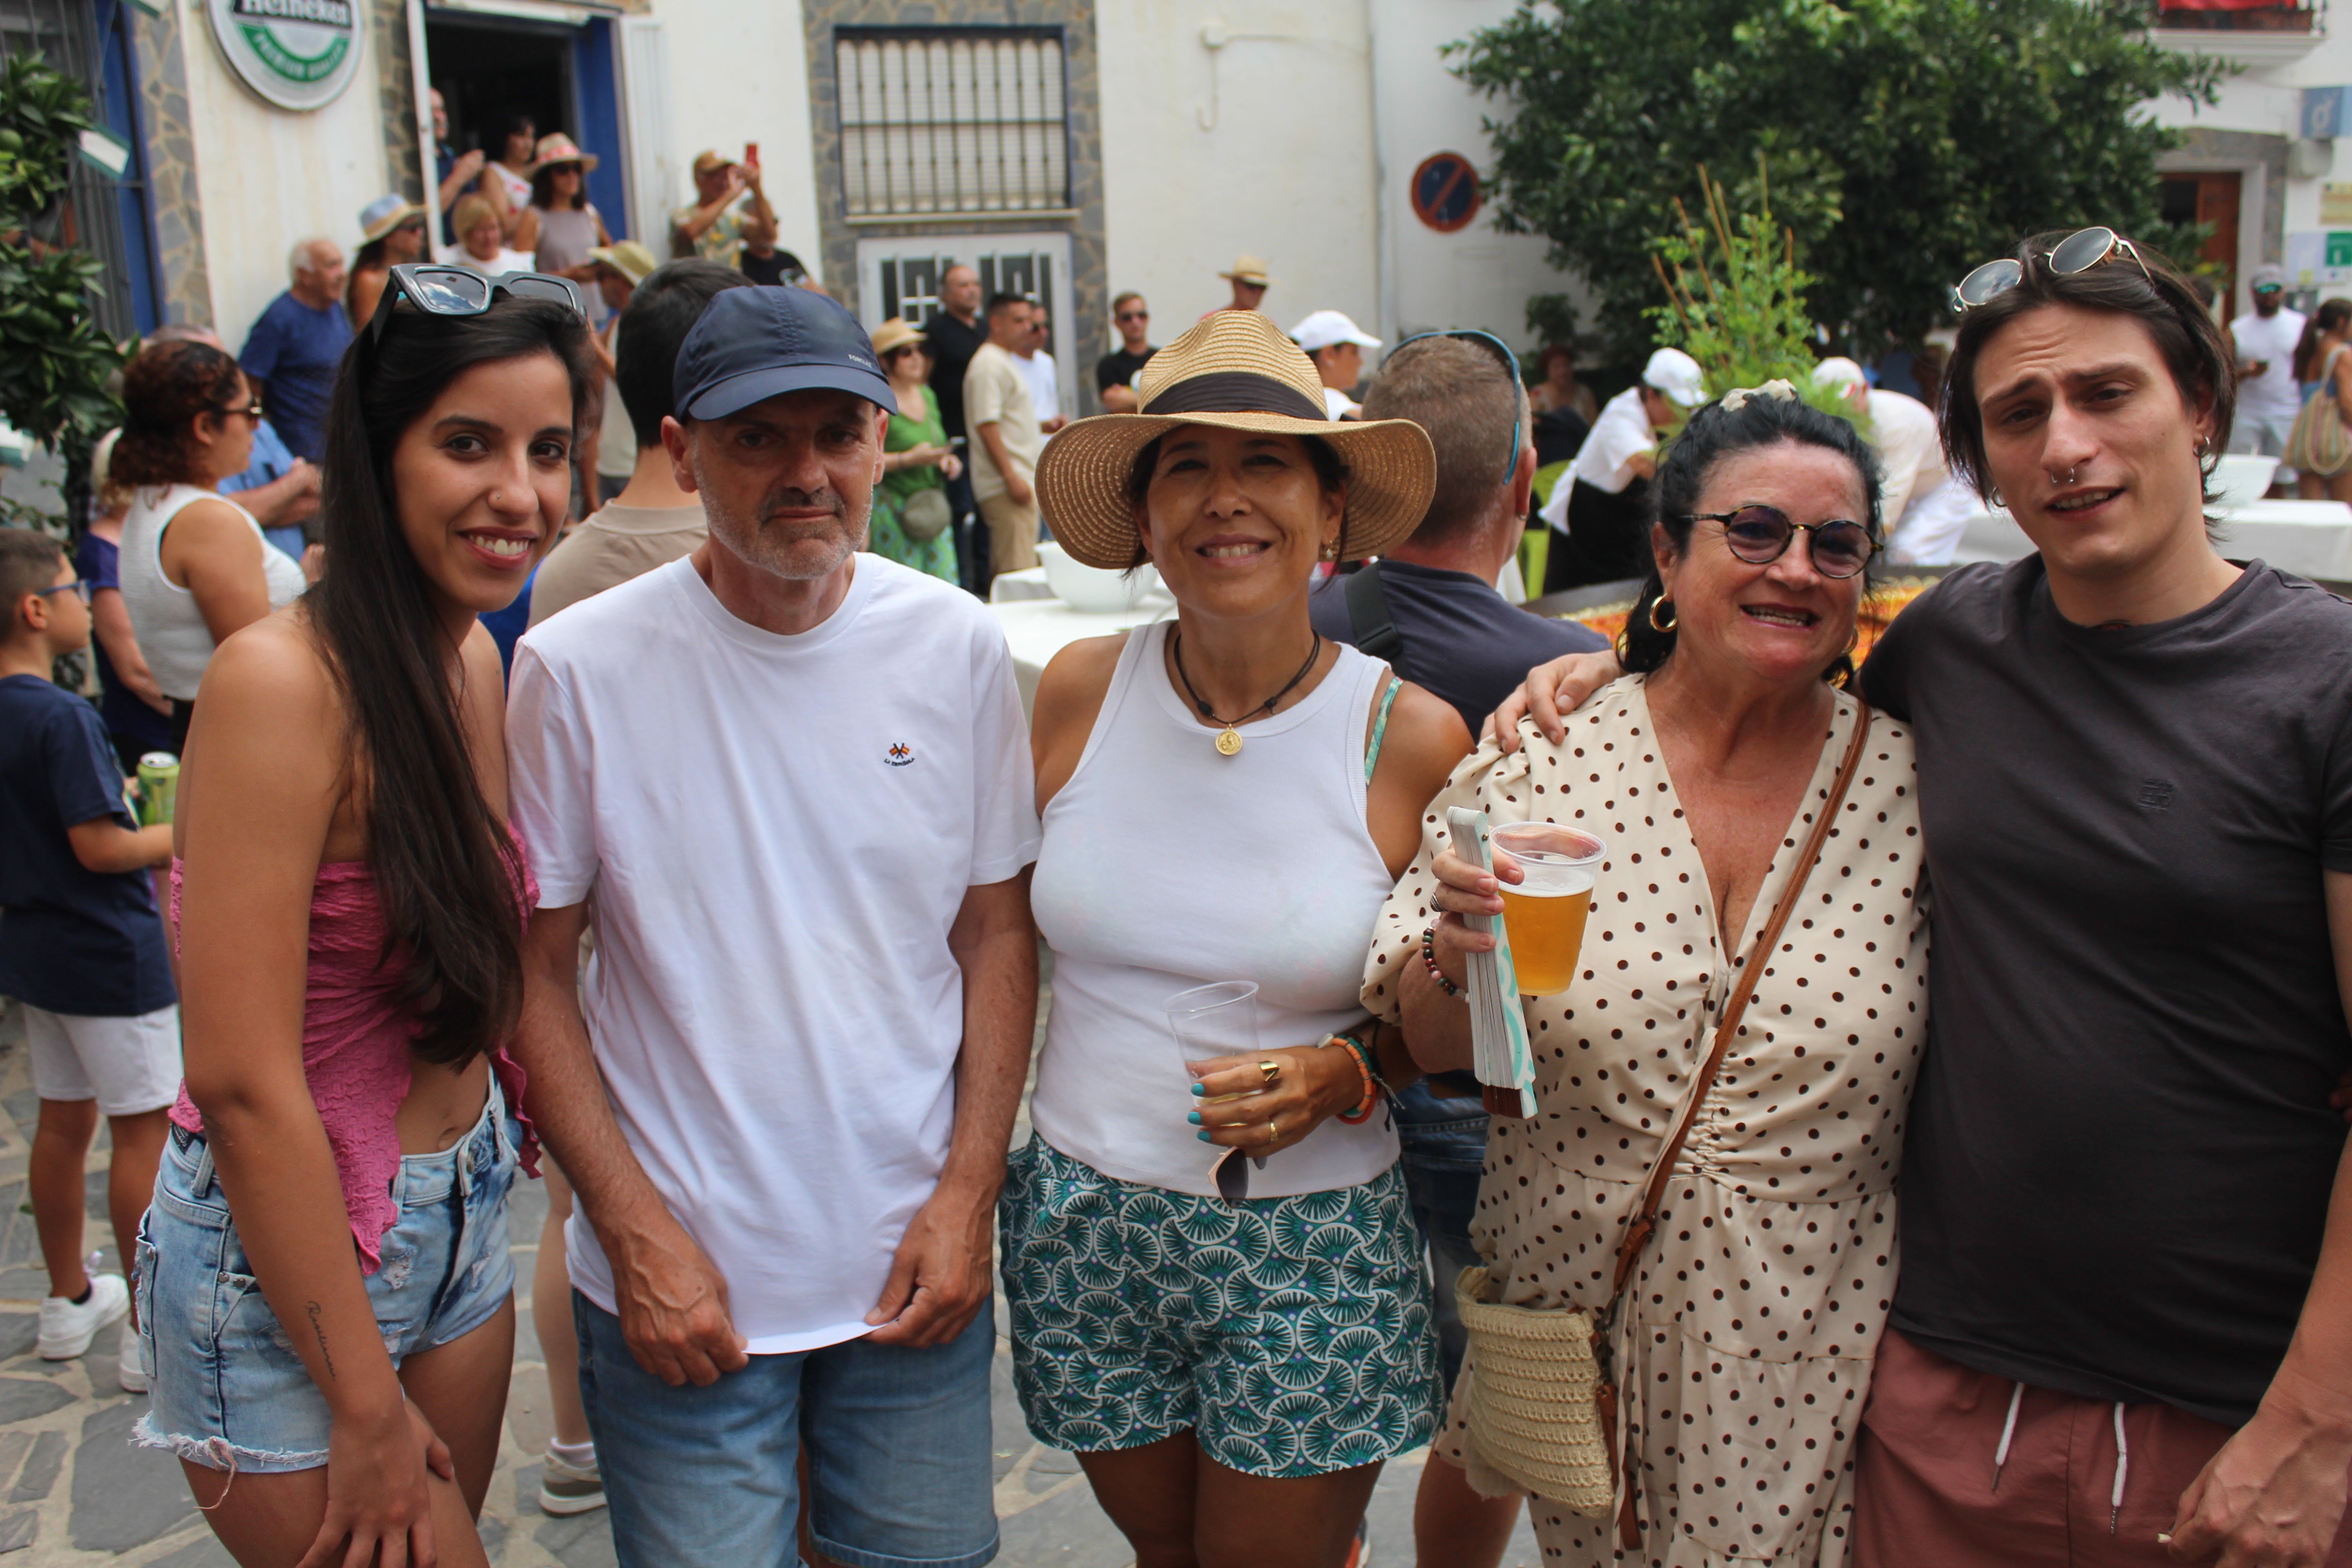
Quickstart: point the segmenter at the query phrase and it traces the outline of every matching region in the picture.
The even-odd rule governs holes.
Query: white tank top
[[[1387,667],[1343,645],[1336,666],[1297,707],[1243,727],[1244,750],[1228,759],[1169,686],[1162,651],[1169,622],[1131,632],[1077,768],[1046,808],[1031,896],[1038,926],[1053,952],[1053,1003],[1031,1110],[1034,1129],[1051,1146],[1115,1178],[1213,1196],[1210,1168],[1220,1150],[1199,1141],[1186,1116],[1195,1103],[1162,1007],[1176,992],[1218,980],[1256,981],[1261,1047],[1305,1047],[1365,1016],[1359,995],[1376,918],[1393,884],[1366,821],[1365,730]],[[1376,1177],[1398,1158],[1397,1136],[1378,1111],[1360,1126],[1330,1120],[1249,1174],[1251,1197],[1287,1196],[1359,1184]]]
[[[141,652],[165,696],[184,702],[195,700],[201,678],[216,645],[191,591],[169,581],[159,562],[164,529],[182,509],[198,500],[223,501],[236,509],[252,529],[263,551],[263,567],[271,608],[281,608],[300,595],[307,584],[300,564],[268,542],[257,521],[231,499],[189,484],[174,484],[162,490],[139,489],[124,524],[119,560],[120,585]]]

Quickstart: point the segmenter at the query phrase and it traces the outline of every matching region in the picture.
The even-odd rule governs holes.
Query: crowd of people
[[[1090,416],[1066,421],[1041,306],[950,268],[930,320],[866,328],[821,291],[760,282],[744,262],[776,238],[752,160],[701,165],[668,262],[608,238],[579,191],[586,156],[524,121],[443,198],[459,244],[535,242],[537,261],[447,287],[414,271],[432,213],[375,203],[357,267],[311,241],[241,356],[185,330],[140,351],[75,560],[41,535],[0,530],[0,990],[25,1003],[41,1113],[29,1184],[50,1278],[39,1352],[68,1358],[112,1330],[143,1420],[238,1562],[485,1560],[476,1526],[497,1453],[516,1326],[507,1201],[519,1178],[551,1183],[531,1301],[555,1409],[541,1506],[608,1510],[622,1563],[974,1563],[995,1555],[989,1373],[1000,1278],[1023,1415],[1039,1440],[1072,1452],[1141,1568],[1347,1568],[1371,1560],[1364,1509],[1384,1462],[1426,1447],[1411,1558],[1491,1568],[1526,1508],[1549,1563],[2352,1564],[2352,1196],[2338,1214],[2352,1068],[2352,608],[2309,583],[2214,549],[2206,485],[2272,338],[2335,377],[2345,321],[2221,329],[2164,258],[2102,230],[2032,238],[1969,295],[1935,410],[1828,360],[1809,399],[1785,382],[1714,393],[1675,349],[1598,407],[1565,350],[1534,364],[1475,329],[1381,342],[1333,310],[1277,328],[1262,263],[1236,260],[1230,303],[1155,348],[1144,299],[1120,294]],[[1522,864],[1461,854],[1452,808],[1599,839],[1588,922],[1568,989],[1520,998],[1534,1110],[1480,1081],[1470,996]],[[992,572],[1034,561],[1040,530],[1084,565],[1157,571],[1173,612],[1056,655],[1025,710],[1000,625],[963,584],[954,519],[977,513]],[[1853,661],[1874,563],[1932,555],[1962,507],[2000,493],[2038,552],[1950,573]],[[1641,582],[1617,643],[1505,598],[1531,514],[1554,530],[1549,580]],[[105,1116],[121,1275],[83,1265],[80,1162]],[[1212,986],[1244,992],[1246,1024],[1179,1058],[1171,1022]],[[179,759],[173,822],[142,826],[121,784],[152,749]],[[102,707],[51,684],[53,659],[97,640]],[[1030,1068],[1043,954],[1053,982],[1024,1146],[1006,1152]]]

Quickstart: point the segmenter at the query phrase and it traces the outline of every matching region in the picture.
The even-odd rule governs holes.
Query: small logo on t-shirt
[[[2144,780],[2138,790],[2138,804],[2152,810],[2168,811],[2172,802],[2175,787],[2170,782],[2158,779]]]
[[[915,757],[910,747],[902,742],[890,744],[886,756],[887,766],[901,767],[911,764]]]

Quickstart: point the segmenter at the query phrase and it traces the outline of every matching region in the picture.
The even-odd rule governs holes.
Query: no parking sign
[[[1469,160],[1459,153],[1441,153],[1425,159],[1415,171],[1411,181],[1411,199],[1413,211],[1424,225],[1440,233],[1453,233],[1467,226],[1475,218],[1481,204],[1478,178]]]

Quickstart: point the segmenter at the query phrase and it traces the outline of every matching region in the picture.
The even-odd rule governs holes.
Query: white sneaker
[[[39,1310],[37,1351],[41,1359],[54,1361],[72,1360],[85,1354],[100,1331],[127,1315],[130,1300],[128,1285],[120,1274],[89,1275],[89,1293],[79,1305],[63,1297],[45,1298]]]
[[[541,1511],[553,1516],[571,1516],[607,1506],[602,1484],[600,1466],[593,1464],[585,1468],[570,1465],[551,1450],[545,1457],[541,1488],[539,1501]]]
[[[151,1382],[144,1368],[142,1341],[136,1327],[126,1315],[121,1326],[118,1341],[118,1383],[123,1391],[135,1394],[146,1393]]]

